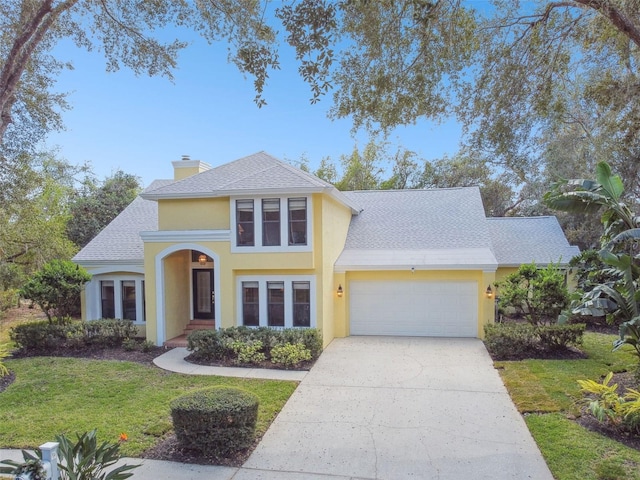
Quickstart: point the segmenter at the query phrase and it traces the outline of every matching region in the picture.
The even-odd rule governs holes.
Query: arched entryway
[[[205,246],[194,243],[183,243],[168,247],[157,254],[155,258],[156,276],[156,299],[157,325],[156,344],[163,345],[166,341],[183,335],[194,321],[204,328],[218,328],[215,320],[220,318],[220,304],[218,292],[220,283],[219,265],[219,257],[216,252]]]

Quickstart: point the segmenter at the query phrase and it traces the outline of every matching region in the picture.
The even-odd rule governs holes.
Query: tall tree
[[[72,191],[69,179],[75,175],[77,169],[49,155],[40,160],[39,168],[25,167],[19,184],[2,192],[0,196],[0,272],[9,271],[16,276],[28,275],[52,259],[69,259],[77,248],[68,239],[66,233],[66,225],[69,218],[69,201]],[[26,163],[36,163],[32,160]]]
[[[466,127],[466,142],[471,151],[513,175],[521,186],[531,181],[544,166],[544,142],[570,125],[580,126],[573,139],[582,141],[600,160],[599,151],[608,135],[616,143],[620,163],[633,168],[629,179],[637,179],[637,147],[640,131],[640,94],[638,72],[640,56],[640,2],[624,0],[515,1],[495,0],[489,5],[459,0],[388,2],[353,1],[344,3],[342,30],[347,50],[340,55],[340,65],[335,74],[334,117],[353,117],[355,125],[383,131],[424,118],[438,119],[454,114]]]
[[[119,170],[101,183],[90,176],[86,177],[81,189],[74,193],[70,206],[70,218],[67,226],[68,238],[79,247],[83,247],[136,198],[141,189],[138,177],[123,172]]]

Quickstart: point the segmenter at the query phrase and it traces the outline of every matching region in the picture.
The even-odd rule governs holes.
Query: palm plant
[[[557,183],[544,197],[545,204],[551,208],[571,212],[584,213],[602,211],[601,220],[604,226],[604,233],[601,241],[602,247],[598,254],[602,261],[607,267],[606,273],[610,280],[597,285],[591,291],[585,292],[579,302],[572,307],[574,313],[598,316],[606,315],[609,321],[616,319],[620,321],[620,337],[614,343],[614,350],[625,344],[631,345],[640,359],[640,292],[638,285],[640,278],[640,255],[636,254],[640,233],[640,217],[636,216],[629,205],[623,201],[624,188],[621,178],[613,175],[607,162],[599,162],[596,169],[596,180],[567,180]]]

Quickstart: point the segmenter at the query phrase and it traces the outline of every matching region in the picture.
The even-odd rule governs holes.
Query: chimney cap
[[[188,161],[191,160],[190,157],[190,155],[182,155],[182,158],[180,158],[184,161]]]

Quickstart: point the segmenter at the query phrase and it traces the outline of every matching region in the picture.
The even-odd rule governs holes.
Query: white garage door
[[[463,337],[477,337],[478,286],[476,282],[395,281],[354,281],[349,283],[350,317],[350,335],[434,336]]]

